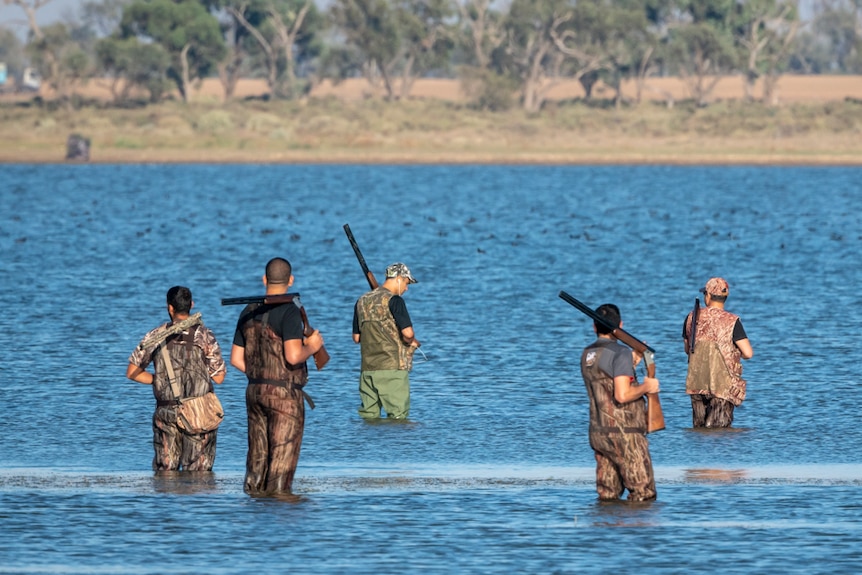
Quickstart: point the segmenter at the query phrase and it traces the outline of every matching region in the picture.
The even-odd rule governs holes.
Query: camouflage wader
[[[410,402],[410,389],[409,372],[412,367],[414,348],[404,344],[399,330],[389,308],[389,302],[393,294],[385,288],[379,287],[360,297],[356,306],[358,323],[361,335],[360,342],[362,359],[359,386],[361,405],[358,411],[363,419],[374,419],[380,417],[381,407],[385,410],[388,418],[405,419],[409,416]]]
[[[690,354],[686,382],[686,391],[691,397],[693,427],[728,427],[732,424],[734,408],[744,401],[746,393],[746,381],[741,377],[743,369],[741,361],[741,353],[733,341],[733,329],[739,317],[720,308],[708,307],[700,310],[696,329],[694,354]],[[691,313],[685,321],[685,333],[689,334],[691,327]]]
[[[599,368],[599,354],[614,353],[615,342],[599,340],[584,350],[581,361],[581,369],[590,402],[590,422],[589,439],[596,458],[596,478],[597,490],[600,500],[618,500],[625,490],[629,490],[628,501],[648,501],[656,498],[656,490],[653,470],[646,432],[646,401],[642,398],[622,405],[615,400],[613,378]],[[631,353],[626,349],[623,353]]]
[[[268,312],[256,319],[252,313],[241,327],[246,341],[245,351],[246,373],[249,383],[246,392],[246,401],[248,421],[248,449],[244,490],[247,494],[258,495],[290,493],[300,453],[305,417],[304,395],[302,389],[307,382],[308,375],[306,362],[294,367],[286,363],[283,341],[267,322]]]
[[[152,466],[154,471],[176,470],[199,471],[211,471],[216,455],[216,444],[217,430],[202,434],[190,435],[181,430],[177,425],[177,400],[169,381],[164,356],[159,352],[152,355],[155,372],[153,391],[158,403],[153,418],[153,435],[154,457]],[[164,343],[174,371],[182,397],[195,397],[203,395],[213,390],[206,356],[198,341],[202,337],[215,339],[211,332],[202,326],[197,325],[182,333],[167,339]]]
[[[246,392],[246,400],[248,420],[248,449],[244,487],[245,492],[251,494],[263,494],[290,493],[299,458],[304,428],[305,410],[303,394],[298,388],[289,388],[265,384],[248,385]]]
[[[153,471],[175,470],[198,471],[209,471],[213,468],[216,455],[216,446],[217,430],[202,434],[190,435],[181,430],[176,423],[176,407],[170,406],[159,406],[153,416],[153,444],[154,448]]]
[[[692,409],[692,423],[693,427],[719,428],[724,427],[730,427],[733,420],[734,406],[732,402],[713,396],[702,394],[690,394]]]

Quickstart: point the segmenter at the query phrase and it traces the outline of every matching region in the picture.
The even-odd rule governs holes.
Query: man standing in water
[[[720,428],[732,426],[734,408],[744,401],[746,393],[746,381],[741,377],[743,369],[741,360],[753,357],[753,350],[739,317],[723,309],[729,293],[729,284],[722,278],[713,276],[702,290],[706,307],[699,310],[696,323],[693,351],[689,349],[693,312],[688,313],[683,328],[684,349],[689,358],[686,386],[686,392],[691,396],[693,428]]]
[[[650,501],[656,498],[655,481],[646,433],[647,429],[647,415],[644,394],[659,392],[659,379],[645,376],[643,384],[637,385],[634,367],[643,357],[617,342],[611,329],[594,322],[594,329],[598,337],[595,342],[584,349],[581,359],[581,371],[590,403],[590,417],[589,440],[597,461],[596,474],[597,492],[601,501],[617,501],[627,488],[629,501]],[[623,327],[619,309],[615,304],[603,304],[595,312],[616,327]]]
[[[250,304],[244,308],[238,320],[231,352],[231,364],[247,375],[246,401],[248,422],[248,449],[244,491],[251,495],[273,495],[290,493],[299,457],[304,427],[305,411],[303,388],[308,380],[307,359],[323,347],[323,338],[317,330],[307,337],[303,336],[302,312],[297,301],[280,304]],[[285,294],[294,281],[291,264],[283,258],[273,258],[266,265],[263,281],[267,296]]]
[[[154,471],[173,470],[208,471],[212,469],[216,453],[216,430],[200,434],[188,434],[177,426],[178,400],[205,395],[213,390],[212,381],[221,385],[226,373],[226,366],[221,354],[221,349],[213,333],[203,325],[199,317],[190,319],[189,313],[194,304],[189,287],[175,286],[167,291],[167,311],[172,320],[147,333],[128,359],[127,378],[142,384],[151,385],[157,402],[153,419]],[[175,326],[177,331],[166,338],[159,335]],[[155,374],[145,371],[152,361]],[[174,386],[171,385],[170,377],[174,377]]]
[[[415,337],[413,326],[402,295],[408,290],[408,285],[418,283],[404,263],[395,263],[386,268],[384,283],[361,296],[355,305],[353,320],[353,340],[361,346],[361,369],[359,387],[361,401],[360,416],[365,419],[375,419],[380,417],[381,409],[385,410],[388,418],[406,419],[409,413],[410,399],[409,371],[412,367],[413,354],[421,344]]]

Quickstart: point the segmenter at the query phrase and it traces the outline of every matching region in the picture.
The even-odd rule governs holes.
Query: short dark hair
[[[182,286],[174,286],[169,289],[166,297],[167,303],[173,307],[175,313],[187,313],[190,311],[192,303],[192,294],[189,288]]]
[[[283,258],[277,257],[272,259],[267,263],[265,273],[266,275],[267,283],[274,284],[288,284],[289,282],[292,271],[292,267],[289,261]]]
[[[709,294],[711,300],[722,303],[726,302],[727,296],[725,295],[719,295]]]
[[[619,308],[615,305],[610,303],[600,305],[595,312],[613,326],[613,328],[608,328],[603,324],[598,322],[594,322],[595,327],[598,334],[608,334],[620,326],[621,320],[621,316]]]

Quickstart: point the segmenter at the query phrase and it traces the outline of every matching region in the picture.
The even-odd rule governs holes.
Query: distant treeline
[[[64,22],[40,28],[34,15],[46,0],[3,0],[21,7],[31,24],[26,43],[0,24],[0,62],[6,62],[11,77],[19,77],[27,66],[36,68],[42,79],[60,98],[72,98],[72,87],[94,77],[111,79],[113,99],[120,106],[142,93],[155,103],[174,89],[187,100],[190,86],[203,77],[219,76],[226,100],[232,98],[239,78],[265,77],[271,98],[295,98],[306,93],[320,80],[364,76],[390,100],[409,97],[414,80],[420,77],[458,77],[473,106],[494,110],[519,105],[529,112],[540,111],[549,91],[558,80],[578,80],[589,98],[598,80],[612,89],[617,106],[623,102],[622,82],[634,82],[633,103],[639,102],[651,76],[675,76],[684,79],[696,104],[706,104],[719,77],[734,74],[743,76],[746,100],[773,103],[776,84],[782,73],[862,73],[862,3],[858,0],[818,0],[809,19],[802,21],[796,0],[333,0],[323,10],[312,0],[90,0]]]

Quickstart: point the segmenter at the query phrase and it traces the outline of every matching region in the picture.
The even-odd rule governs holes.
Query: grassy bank
[[[167,102],[128,110],[95,104],[72,110],[33,104],[0,103],[0,162],[63,162],[66,138],[74,132],[91,139],[91,162],[419,162],[569,163],[653,163],[862,164],[862,104],[854,101],[785,105],[777,109],[727,100],[701,109],[683,102],[670,109],[655,102],[619,109],[576,102],[551,103],[540,115],[529,116],[517,109],[504,112],[477,111],[458,103],[430,100],[419,100],[390,103],[375,99],[347,102],[332,98],[313,98],[304,102],[250,101],[221,104]]]

